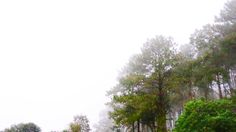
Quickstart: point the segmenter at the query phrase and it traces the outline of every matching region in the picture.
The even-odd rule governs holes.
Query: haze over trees
[[[2,132],[41,132],[40,126],[39,128],[36,124],[32,123],[19,123],[21,124],[14,125],[9,128],[7,128]]]
[[[95,128],[95,132],[110,132],[115,130],[114,124],[112,120],[113,119],[110,119],[108,114],[107,114],[111,109],[109,108],[104,109],[102,112],[101,112],[99,116],[100,116],[100,118],[98,122],[97,121],[97,125],[96,123],[94,127]]]
[[[190,43],[182,46],[177,49],[176,44],[172,38],[160,35],[148,40],[143,46],[140,53],[133,56],[120,74],[118,83],[114,88],[109,91],[109,96],[112,100],[108,104],[114,109],[110,112],[110,116],[114,121],[119,130],[124,129],[130,131],[136,131],[140,132],[151,131],[166,132],[173,129],[178,116],[182,113],[186,102],[202,98],[206,102],[202,102],[195,107],[191,107],[193,110],[201,106],[207,109],[209,104],[213,108],[217,108],[220,106],[224,109],[231,105],[226,101],[219,101],[219,103],[223,102],[222,105],[217,102],[210,102],[214,100],[233,97],[236,86],[236,0],[233,0],[226,3],[224,8],[216,19],[214,24],[208,24],[197,30],[190,36]],[[235,127],[235,116],[228,122],[229,124],[228,129],[232,128],[232,131]],[[214,125],[207,128],[207,130],[215,130]],[[186,108],[185,115],[191,104],[191,102]],[[236,112],[234,112],[224,117],[227,118]],[[175,131],[181,131],[184,129],[176,129]],[[219,122],[218,126],[225,122]]]
[[[88,118],[86,117],[88,116],[82,115],[76,115],[78,116],[74,116],[73,122],[69,123],[68,128],[61,131],[64,132],[87,132],[91,131]],[[21,124],[13,125],[9,128],[5,128],[7,129],[3,130],[3,132],[41,132],[41,128],[35,124],[33,123],[19,123]],[[55,131],[53,130],[50,132],[57,132],[59,131]]]
[[[92,129],[90,129],[89,121],[87,117],[88,116],[82,115],[76,115],[78,116],[74,116],[73,123],[72,121],[69,125],[69,129],[66,129],[62,131],[64,132],[88,132]]]
[[[226,2],[225,7],[215,19],[215,23],[211,24],[207,24],[200,29],[197,29],[190,37],[190,43],[183,45],[178,45],[172,37],[159,35],[146,41],[141,49],[140,53],[134,55],[120,73],[118,83],[107,93],[111,100],[107,104],[109,107],[109,115],[107,115],[99,121],[95,128],[97,132],[110,132],[114,131],[121,132],[125,131],[130,132],[165,132],[169,131],[180,132],[198,131],[203,132],[207,131],[210,132],[220,131],[232,132],[236,131],[236,66],[236,0]],[[74,117],[73,121],[68,123],[68,127],[62,132],[87,132],[91,131],[88,118],[84,115],[79,115]],[[41,128],[33,123],[21,123],[5,129],[4,132],[41,132]],[[94,70],[101,70],[98,68]],[[90,80],[90,73],[88,77]]]

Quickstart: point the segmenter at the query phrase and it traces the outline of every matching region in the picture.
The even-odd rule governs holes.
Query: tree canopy
[[[40,126],[39,128],[36,124],[32,123],[19,123],[21,124],[14,125],[9,128],[7,128],[3,131],[6,132],[41,132]]]
[[[216,19],[214,24],[207,24],[200,29],[196,30],[190,37],[190,43],[178,47],[171,37],[165,37],[161,35],[146,41],[141,49],[141,53],[137,54],[132,57],[119,76],[118,83],[109,93],[112,101],[108,103],[113,109],[110,113],[110,117],[113,119],[117,126],[125,127],[131,131],[137,130],[138,132],[147,130],[165,132],[172,129],[178,116],[182,113],[185,103],[189,101],[204,98],[205,102],[198,101],[190,103],[186,108],[187,108],[196,103],[205,107],[206,111],[223,106],[232,105],[226,100],[222,100],[218,102],[210,101],[232,97],[236,88],[236,23],[235,18],[236,10],[236,0],[227,1],[224,8]],[[217,114],[209,120],[211,125],[216,125],[220,119]],[[229,128],[235,126],[229,125],[224,128]],[[223,130],[223,128],[212,128],[212,130],[218,129]],[[232,121],[236,119],[232,116]],[[202,112],[204,116],[204,108]]]

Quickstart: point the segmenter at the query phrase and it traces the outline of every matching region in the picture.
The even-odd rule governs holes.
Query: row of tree
[[[73,122],[70,123],[68,129],[63,130],[63,132],[89,132],[91,130],[89,125],[89,121],[87,117],[84,115],[76,115],[78,116],[74,116],[74,118]],[[13,125],[9,128],[7,128],[2,132],[41,132],[41,128],[35,124],[33,123],[19,123],[21,124]],[[53,132],[55,131],[50,131]]]
[[[19,123],[21,124],[13,125],[9,128],[7,128],[2,132],[41,132],[41,131],[40,127],[33,123]]]
[[[201,29],[196,31],[191,35],[189,44],[183,45],[178,48],[172,38],[168,37],[160,36],[148,40],[143,46],[140,54],[134,55],[123,70],[119,78],[119,83],[108,93],[111,98],[111,102],[108,104],[114,109],[110,112],[110,116],[114,121],[118,128],[124,127],[130,131],[152,131],[167,132],[168,129],[172,129],[178,115],[182,113],[184,105],[187,101],[200,98],[204,98],[207,100],[227,98],[232,96],[236,87],[236,0],[232,0],[225,4],[225,8],[221,12],[218,18],[217,16],[214,24],[207,24]]]

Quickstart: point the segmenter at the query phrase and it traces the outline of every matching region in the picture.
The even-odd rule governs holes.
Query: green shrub
[[[197,100],[188,102],[185,107],[183,113],[179,118],[176,123],[176,128],[175,126],[174,132],[236,132],[236,108],[234,103],[230,100],[223,99],[221,100],[210,101],[202,100]]]

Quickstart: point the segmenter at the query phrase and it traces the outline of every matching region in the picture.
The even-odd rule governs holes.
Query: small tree
[[[40,127],[39,127],[33,123],[28,123],[24,124],[23,123],[15,125],[14,125],[9,128],[5,129],[4,132],[41,132],[41,131]]]
[[[76,123],[71,123],[70,126],[71,131],[74,132],[81,132],[81,128],[80,124]]]
[[[70,130],[73,132],[89,132],[90,130],[89,121],[87,117],[83,115],[79,115],[74,117],[74,121],[71,123],[70,124]]]

